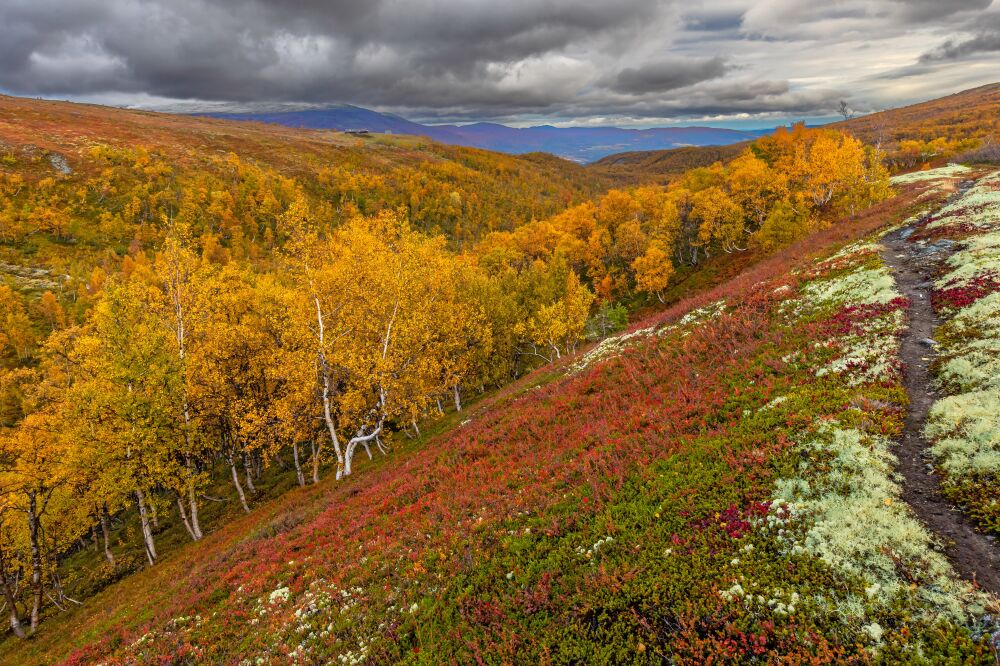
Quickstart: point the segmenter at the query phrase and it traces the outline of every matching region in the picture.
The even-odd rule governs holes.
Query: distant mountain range
[[[556,127],[548,125],[525,128],[516,128],[494,123],[478,123],[467,125],[427,125],[413,122],[394,114],[382,113],[350,105],[341,105],[327,108],[267,113],[205,113],[199,115],[236,120],[249,120],[312,129],[363,129],[375,133],[394,133],[428,137],[441,143],[474,147],[515,154],[535,152],[547,152],[578,162],[588,163],[612,154],[630,151],[667,149],[688,146],[725,145],[749,140],[771,131],[749,131],[704,127],[673,127],[636,130],[613,127]]]

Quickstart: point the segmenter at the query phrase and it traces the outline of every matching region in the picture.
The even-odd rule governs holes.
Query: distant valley
[[[770,131],[750,131],[705,127],[675,127],[644,129],[626,129],[614,127],[557,127],[549,125],[521,128],[483,122],[466,125],[430,125],[417,123],[398,116],[349,105],[340,105],[328,108],[266,113],[211,113],[202,115],[227,119],[257,121],[299,128],[348,130],[361,129],[371,132],[425,136],[441,143],[479,148],[514,154],[546,152],[580,163],[588,163],[616,153],[636,151],[669,149],[690,146],[726,145],[753,139]]]

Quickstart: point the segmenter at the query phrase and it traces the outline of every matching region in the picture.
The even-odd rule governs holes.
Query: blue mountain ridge
[[[614,127],[557,127],[546,125],[523,128],[515,128],[496,123],[482,122],[465,125],[433,125],[417,123],[393,114],[379,112],[351,105],[339,105],[327,108],[277,112],[205,113],[200,115],[225,119],[264,122],[299,128],[340,130],[364,129],[370,132],[424,136],[441,143],[473,147],[514,154],[546,152],[577,162],[588,163],[612,154],[629,151],[658,150],[685,146],[724,145],[753,139],[767,132],[705,127],[672,127],[645,129],[629,129]]]

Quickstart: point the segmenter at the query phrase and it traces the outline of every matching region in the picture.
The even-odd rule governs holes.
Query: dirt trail
[[[922,245],[907,240],[909,234],[905,228],[894,232],[884,239],[883,258],[894,274],[900,291],[908,298],[910,303],[907,313],[909,325],[902,340],[901,356],[905,364],[905,384],[910,401],[903,434],[896,451],[899,461],[898,470],[905,478],[902,490],[903,499],[912,507],[918,517],[945,544],[945,553],[957,572],[995,594],[1000,595],[1000,546],[974,529],[957,508],[953,507],[940,493],[940,481],[931,468],[927,456],[928,443],[923,435],[923,428],[930,408],[936,398],[929,366],[936,353],[932,340],[937,321],[930,299],[934,267],[947,253],[949,242]]]

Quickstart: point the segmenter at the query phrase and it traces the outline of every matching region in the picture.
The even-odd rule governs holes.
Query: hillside
[[[881,137],[886,141],[897,144],[906,140],[930,141],[940,137],[952,140],[973,137],[996,136],[1000,129],[1000,83],[994,83],[928,101],[858,117],[832,124],[832,127],[845,129],[870,144]]]
[[[413,137],[374,136],[363,140],[332,132],[295,130],[274,125],[244,123],[0,96],[0,171],[35,180],[54,179],[54,186],[67,188],[96,181],[113,160],[121,166],[136,159],[136,149],[147,153],[140,159],[169,167],[171,180],[217,175],[226,172],[228,155],[235,155],[250,168],[272,173],[274,177],[294,178],[310,191],[323,190],[323,196],[337,207],[349,201],[363,212],[374,212],[378,207],[407,205],[424,230],[445,232],[456,241],[469,241],[493,229],[510,229],[530,219],[550,215],[573,203],[585,200],[606,189],[601,181],[571,162],[549,157],[515,157],[468,148],[452,147]],[[105,177],[135,180],[122,169]],[[166,175],[149,168],[148,178]],[[460,218],[463,229],[456,232],[455,225]],[[105,237],[101,243],[122,241]],[[112,155],[99,154],[106,148]]]
[[[974,188],[958,190],[959,182],[979,174],[953,170],[900,180],[901,196],[807,238],[715,289],[695,296],[576,356],[494,394],[355,477],[294,491],[55,617],[28,644],[9,639],[0,647],[3,663],[363,663],[520,662],[703,663],[714,660],[805,663],[995,663],[996,548],[970,526],[997,535],[995,447],[995,411],[974,408],[997,400],[992,349],[996,343],[998,173],[980,178]],[[963,507],[968,519],[955,517],[932,485],[913,492],[925,475],[894,454],[928,444],[945,494]],[[918,398],[928,371],[937,376],[942,396],[931,405]],[[929,322],[937,344],[927,347],[914,327]],[[933,283],[907,275],[947,270]],[[929,362],[912,364],[913,344]]]
[[[718,145],[749,140],[756,135],[736,130],[705,127],[676,127],[641,129],[625,129],[614,127],[566,127],[540,126],[517,128],[495,123],[474,123],[463,125],[436,125],[416,123],[396,115],[376,112],[347,104],[328,108],[295,111],[232,113],[210,113],[211,117],[270,123],[291,127],[319,129],[365,129],[371,132],[423,136],[444,144],[467,146],[514,154],[546,152],[577,162],[592,162],[610,154],[631,150],[648,150],[690,145]]]
[[[745,141],[719,147],[702,147],[692,146],[666,150],[625,152],[607,156],[588,165],[587,170],[597,175],[604,176],[619,184],[648,183],[666,184],[689,169],[708,166],[716,162],[726,162],[734,158],[748,146],[749,142]]]
[[[879,141],[897,170],[910,170],[926,162],[938,164],[943,160],[969,150],[978,143],[990,141],[995,144],[1000,136],[1000,84],[992,84],[953,94],[945,97],[833,123],[828,127],[844,130],[871,145]],[[688,147],[665,150],[628,152],[605,157],[587,166],[589,170],[620,185],[630,183],[666,183],[688,169],[728,160],[739,154],[748,144],[737,143],[722,147]]]

